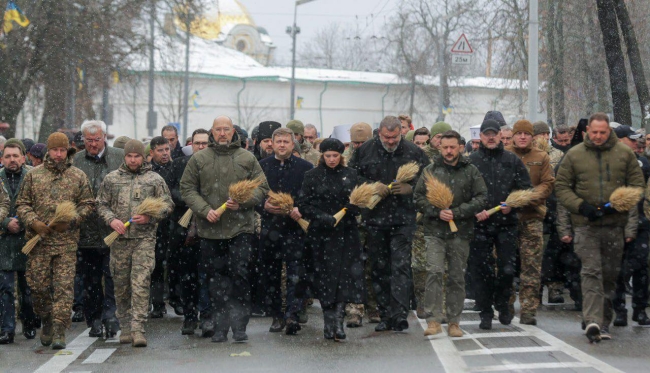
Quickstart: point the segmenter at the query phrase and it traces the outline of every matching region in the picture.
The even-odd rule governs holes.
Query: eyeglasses
[[[90,144],[99,143],[103,142],[105,140],[102,138],[97,138],[93,139],[89,138],[84,138],[84,141],[90,143]]]

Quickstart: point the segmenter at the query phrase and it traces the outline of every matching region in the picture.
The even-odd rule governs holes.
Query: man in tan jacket
[[[539,192],[540,198],[518,212],[519,224],[520,284],[519,296],[521,307],[520,323],[530,325],[536,325],[536,311],[540,303],[539,296],[543,250],[543,220],[546,213],[539,208],[545,205],[545,200],[552,192],[555,180],[550,164],[550,159],[547,153],[533,146],[533,124],[527,120],[518,120],[513,127],[513,142],[511,146],[505,149],[518,156],[527,168],[533,187]]]

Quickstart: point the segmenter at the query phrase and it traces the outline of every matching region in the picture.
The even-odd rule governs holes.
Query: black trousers
[[[368,227],[368,238],[367,245],[368,255],[371,265],[371,274],[373,286],[376,295],[378,308],[382,321],[390,322],[406,317],[409,310],[413,293],[413,286],[411,264],[411,249],[415,226],[397,226],[389,228]]]
[[[230,239],[222,240],[201,239],[200,245],[201,253],[201,263],[205,269],[212,307],[212,318],[215,324],[215,331],[227,332],[231,327],[233,331],[245,331],[250,317],[251,296],[248,267],[252,249],[252,234],[240,234]]]
[[[469,267],[471,274],[474,294],[477,306],[481,309],[480,313],[481,317],[494,317],[493,304],[499,312],[508,310],[508,301],[512,293],[513,280],[516,270],[516,257],[518,237],[517,225],[507,226],[475,226],[474,237],[470,243]],[[493,254],[495,246],[497,255],[496,261]]]
[[[27,283],[25,275],[25,271],[0,271],[0,332],[15,333],[15,284],[14,282],[16,278],[20,295],[19,301],[20,303],[20,312],[19,317],[22,321],[23,325],[23,330],[26,328],[35,328],[40,325],[40,321],[38,317],[34,312],[31,296],[31,291]]]
[[[77,258],[80,269],[84,289],[83,308],[85,318],[88,326],[92,325],[93,320],[104,320],[115,317],[116,307],[113,278],[110,272],[109,264],[110,260],[110,250],[98,248],[82,248],[77,251]]]
[[[151,302],[154,307],[164,307],[165,277],[165,270],[167,273],[167,279],[169,287],[169,302],[175,304],[181,304],[181,290],[180,277],[181,269],[179,268],[180,256],[181,251],[179,246],[174,246],[172,240],[176,233],[177,222],[166,219],[159,223],[156,235],[155,256],[155,267],[151,277]]]
[[[629,243],[625,243],[625,249],[622,266],[617,280],[616,295],[613,301],[613,307],[615,311],[620,312],[625,310],[625,283],[632,279],[632,287],[633,291],[632,298],[632,310],[644,310],[648,305],[648,265],[650,230],[639,228],[636,239]]]
[[[556,282],[561,282],[569,289],[571,298],[577,303],[581,304],[582,299],[580,274],[581,266],[581,261],[574,252],[572,243],[568,244],[561,242],[559,235],[555,227],[551,227],[548,243],[543,255],[542,268],[542,284],[545,285]]]

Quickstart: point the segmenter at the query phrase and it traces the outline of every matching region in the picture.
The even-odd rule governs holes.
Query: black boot
[[[285,321],[284,318],[280,317],[274,317],[272,321],[272,324],[269,329],[269,332],[274,332],[272,333],[280,332],[284,329],[285,325]]]
[[[650,325],[650,319],[647,315],[644,309],[635,309],[633,312],[633,321],[637,322],[638,324],[642,326],[646,326]]]
[[[166,314],[166,308],[164,304],[164,303],[161,305],[154,305],[152,310],[150,313],[150,318],[154,319],[159,318],[163,318],[163,315]]]
[[[392,330],[392,329],[390,321],[382,319],[377,325],[375,328],[375,331],[378,332],[388,331]]]
[[[336,320],[335,327],[335,340],[342,340],[346,339],[346,335],[344,329],[345,303],[337,303],[336,306],[334,315]]]
[[[215,334],[215,328],[213,320],[209,319],[206,319],[201,321],[201,337],[206,338],[210,338],[214,336]]]
[[[23,332],[22,332],[25,338],[29,340],[34,339],[36,335],[36,331],[37,327],[36,322],[32,321],[32,322],[27,321],[29,322],[23,322]],[[37,322],[40,323],[40,320]]]
[[[14,340],[15,334],[10,332],[3,332],[1,333],[0,334],[0,345],[9,344],[15,343],[14,342]]]
[[[100,319],[97,319],[92,321],[91,327],[89,333],[89,337],[98,338],[103,336],[103,330],[102,323]]]
[[[623,327],[628,325],[627,312],[627,310],[623,310],[621,311],[616,311],[616,317],[614,321],[613,320],[613,325],[619,327]]]
[[[286,320],[286,327],[285,334],[288,335],[296,335],[298,331],[302,330],[301,329],[301,324],[296,320],[298,319],[290,318]]]
[[[213,329],[213,334],[214,334],[211,339],[211,342],[218,343],[225,342],[228,340],[227,335],[227,331],[223,332],[224,331],[220,331],[216,333],[215,334]]]
[[[335,325],[336,321],[334,313],[336,308],[331,307],[329,308],[323,308],[324,326],[324,338],[330,340],[334,339],[335,329]]]
[[[72,318],[71,317],[72,322],[76,323],[79,322],[83,322],[85,319],[83,311],[84,310],[80,307],[77,308],[72,311],[74,312]]]
[[[488,315],[481,315],[481,321],[479,325],[479,328],[485,330],[491,330],[492,328],[492,316]]]
[[[197,329],[198,325],[197,321],[193,320],[184,320],[184,322],[181,330],[181,334],[184,335],[194,335],[195,329]]]
[[[120,330],[119,322],[116,317],[112,317],[107,319],[103,322],[105,331],[105,336],[107,339],[110,338],[114,338],[119,330]]]

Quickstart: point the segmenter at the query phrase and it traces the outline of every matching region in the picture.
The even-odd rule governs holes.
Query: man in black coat
[[[201,288],[199,261],[200,261],[200,250],[193,219],[187,229],[177,223],[189,208],[183,200],[180,191],[180,182],[186,166],[192,155],[173,160],[171,171],[172,175],[172,180],[169,187],[175,207],[170,218],[170,229],[169,248],[176,251],[177,267],[179,271],[180,283],[180,303],[184,316],[184,321],[181,331],[183,335],[193,335],[198,326],[199,312],[201,320],[201,336],[206,338],[214,336],[214,325],[211,319],[209,296],[207,292],[207,286]],[[204,129],[197,129],[192,134],[192,154],[197,153],[207,147],[209,143],[209,132]],[[202,289],[204,297],[203,302],[200,301]],[[188,237],[188,228],[192,231]]]
[[[261,232],[259,245],[262,281],[265,296],[262,300],[266,312],[274,318],[269,332],[281,332],[286,324],[286,335],[294,335],[300,329],[297,313],[303,308],[303,301],[295,296],[295,286],[303,272],[304,234],[297,222],[302,216],[298,208],[294,207],[292,211],[283,211],[277,206],[271,204],[268,199],[256,208],[261,215]],[[287,128],[281,128],[274,131],[272,138],[274,156],[263,159],[260,164],[269,184],[271,190],[278,193],[288,193],[297,201],[303,182],[305,173],[313,168],[312,163],[292,155],[295,141],[293,131]],[[283,263],[286,263],[286,312],[282,312],[281,276]]]
[[[178,137],[178,130],[175,126],[171,125],[167,125],[162,128],[161,132],[161,136],[165,138],[168,142],[170,147],[171,155],[171,159],[177,159],[181,158],[185,156],[182,150],[181,142]],[[183,138],[183,143],[185,140]]]
[[[425,153],[416,145],[403,139],[401,135],[401,123],[397,117],[388,116],[381,121],[377,137],[365,143],[355,151],[350,161],[350,167],[357,170],[360,181],[372,183],[377,182],[382,183],[379,192],[382,199],[373,211],[367,210],[363,211],[363,218],[368,229],[368,258],[371,263],[373,284],[375,289],[378,306],[382,321],[376,326],[375,331],[395,330],[400,331],[408,328],[407,313],[410,308],[413,291],[411,265],[411,249],[413,236],[416,228],[415,222],[416,210],[412,195],[419,176],[406,183],[394,182],[399,166],[415,161],[420,167],[420,172],[430,162]]]
[[[505,325],[509,325],[513,317],[508,310],[508,301],[512,293],[512,284],[516,269],[516,258],[518,234],[517,229],[518,223],[517,214],[509,206],[502,206],[501,211],[489,216],[485,210],[476,215],[479,222],[474,226],[474,237],[470,244],[469,266],[477,305],[480,309],[480,329],[491,329],[494,311],[491,306],[494,304],[499,313],[499,321]],[[523,162],[514,154],[505,150],[500,140],[500,127],[497,121],[490,119],[483,121],[480,130],[480,149],[469,156],[471,163],[477,167],[483,177],[488,190],[488,208],[503,204],[509,194],[514,190],[528,189],[532,187],[529,175]],[[495,270],[493,252],[495,246],[497,257]]]
[[[183,310],[181,304],[181,299],[179,260],[179,248],[171,245],[171,236],[177,221],[173,215],[164,219],[158,224],[156,235],[155,257],[156,263],[151,278],[151,300],[153,308],[150,314],[151,318],[162,318],[166,311],[164,300],[165,279],[164,275],[166,266],[168,272],[169,294],[169,303],[177,315],[183,315]],[[162,177],[170,190],[174,187],[175,181],[173,170],[173,163],[170,143],[165,137],[157,136],[150,141],[150,150],[152,170]],[[175,203],[180,198],[174,198]]]

